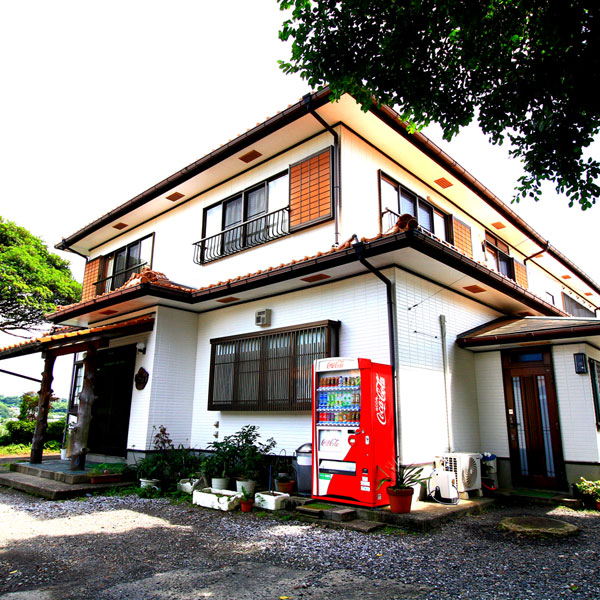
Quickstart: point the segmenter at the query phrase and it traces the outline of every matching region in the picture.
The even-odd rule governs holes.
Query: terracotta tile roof
[[[315,259],[330,255],[340,254],[352,248],[354,238],[350,238],[337,247],[332,247],[328,250],[277,265],[197,288],[193,288],[177,284],[169,280],[163,273],[157,272],[145,267],[140,274],[133,274],[127,282],[119,289],[104,293],[89,300],[59,308],[47,317],[54,318],[75,308],[80,308],[96,304],[100,299],[115,298],[127,291],[139,288],[144,284],[148,284],[182,293],[190,299],[200,295],[205,292],[267,274],[305,263],[309,263]],[[556,313],[566,314],[533,294],[520,284],[498,272],[490,270],[482,261],[476,261],[460,249],[445,241],[438,238],[429,231],[418,226],[416,220],[410,215],[402,215],[397,220],[394,226],[385,232],[370,238],[362,237],[359,241],[367,244],[411,230],[415,230],[424,237],[431,239],[467,259],[472,263],[495,275],[511,287],[518,290],[524,294],[533,297],[541,304],[545,305]]]
[[[121,329],[128,328],[139,325],[148,324],[154,320],[154,315],[146,315],[124,321],[85,329],[63,328],[69,330],[56,333],[50,333],[44,336],[32,339],[19,343],[0,348],[0,359],[5,358],[9,358],[9,356],[1,356],[4,354],[27,354],[29,349],[34,352],[50,344],[64,340],[71,342],[78,338],[82,338],[91,335],[101,334],[109,332],[115,332]]]

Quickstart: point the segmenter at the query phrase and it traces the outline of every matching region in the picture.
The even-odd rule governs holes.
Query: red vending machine
[[[385,486],[377,490],[379,480],[384,476],[378,466],[389,472],[395,456],[395,434],[391,366],[374,363],[367,359],[355,358],[329,358],[315,361],[313,367],[313,464],[312,497],[371,507],[383,506],[388,504]]]

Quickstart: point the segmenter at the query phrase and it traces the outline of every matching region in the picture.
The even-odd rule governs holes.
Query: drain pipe
[[[441,336],[441,343],[444,379],[444,388],[447,422],[447,430],[448,452],[454,452],[453,430],[452,413],[451,399],[450,380],[449,365],[446,340],[447,342],[446,317],[442,313],[439,317]]]
[[[334,143],[333,150],[333,185],[334,207],[334,246],[336,249],[339,245],[339,223],[340,201],[340,169],[339,134],[311,107],[311,94],[309,93],[303,97],[303,101],[307,108],[309,113],[332,135]]]
[[[400,419],[400,409],[396,401],[396,384],[397,380],[396,365],[396,339],[394,321],[393,294],[393,286],[392,282],[364,258],[364,244],[358,240],[357,234],[352,235],[352,245],[358,257],[359,262],[386,285],[386,292],[388,319],[388,333],[390,362],[393,380],[392,391],[393,410],[396,430],[395,441],[395,452],[396,456],[400,456],[399,447]]]

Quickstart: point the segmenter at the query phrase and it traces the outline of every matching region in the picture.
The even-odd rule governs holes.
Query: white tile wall
[[[445,315],[447,334],[446,342],[449,367],[449,405],[451,409],[453,446],[455,451],[480,451],[479,422],[474,358],[472,353],[457,347],[454,342],[458,334],[496,318],[499,313],[478,303],[396,268],[395,274],[398,341],[398,381],[401,427],[400,437],[403,462],[425,462],[448,449],[447,410],[444,377],[440,315]]]
[[[385,288],[373,275],[365,275],[346,280],[276,297],[271,299],[223,309],[200,315],[199,320],[196,383],[192,424],[192,444],[197,447],[203,447],[213,439],[214,423],[219,420],[219,437],[235,432],[246,423],[258,424],[263,437],[274,436],[277,442],[277,452],[284,450],[289,454],[301,444],[311,440],[310,413],[239,413],[207,411],[211,338],[262,330],[254,325],[254,311],[269,307],[272,311],[272,328],[276,328],[329,319],[341,321],[340,336],[340,355],[367,357],[376,362],[389,363],[387,335],[387,310]]]
[[[568,461],[599,462],[599,446],[594,409],[590,374],[575,374],[573,354],[583,352],[596,359],[600,360],[598,351],[584,344],[553,346],[552,353],[559,408],[560,420],[564,457]]]
[[[475,353],[475,361],[479,415],[479,422],[482,450],[490,452],[500,457],[509,457],[509,448],[505,407],[505,400],[502,369],[501,354],[498,350],[491,352]]]

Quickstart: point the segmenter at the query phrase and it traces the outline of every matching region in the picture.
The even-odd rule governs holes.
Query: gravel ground
[[[364,534],[347,530],[335,530],[259,514],[221,513],[185,504],[173,505],[167,499],[147,500],[134,497],[92,497],[82,501],[44,501],[4,488],[0,488],[0,598],[13,600],[34,599],[168,599],[267,600],[285,597],[295,600],[440,599],[600,599],[599,553],[600,549],[600,513],[537,506],[493,508],[481,515],[462,518],[429,534],[384,533]],[[500,532],[495,528],[502,517],[527,515],[556,517],[581,527],[580,536],[564,539],[530,539]]]

